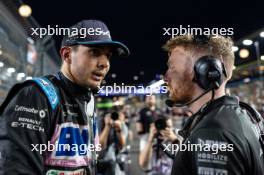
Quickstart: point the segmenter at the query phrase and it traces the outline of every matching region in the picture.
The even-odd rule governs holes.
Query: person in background
[[[123,162],[121,162],[118,158],[119,155],[121,151],[125,148],[128,136],[128,128],[126,124],[125,123],[125,115],[122,109],[122,107],[115,107],[115,109],[110,112],[106,112],[104,115],[100,117],[98,124],[99,128],[99,136],[100,142],[102,145],[102,150],[99,154],[98,163],[98,173],[101,175],[120,175],[124,174],[123,169]]]
[[[158,116],[159,115],[161,115],[161,111],[156,107],[156,97],[153,95],[149,96],[145,96],[145,102],[146,106],[142,109],[140,110],[139,115],[139,119],[138,119],[136,124],[137,132],[139,135],[143,135],[144,134],[149,133],[151,123],[153,123]]]

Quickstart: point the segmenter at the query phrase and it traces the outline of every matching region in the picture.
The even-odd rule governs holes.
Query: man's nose
[[[168,81],[168,71],[166,71],[166,72],[163,79],[166,84]]]
[[[98,60],[98,67],[104,69],[104,68],[108,68],[110,63],[109,62],[109,61],[106,55],[103,55],[99,57]]]

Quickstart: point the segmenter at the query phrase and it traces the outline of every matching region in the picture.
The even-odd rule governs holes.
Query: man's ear
[[[71,55],[71,48],[69,47],[63,47],[60,49],[60,53],[61,57],[63,60],[64,61],[70,64],[71,64],[71,58],[72,60]]]

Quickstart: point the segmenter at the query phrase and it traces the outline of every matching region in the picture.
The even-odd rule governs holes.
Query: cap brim
[[[82,41],[84,42],[77,42],[77,44],[85,45],[89,45],[94,46],[92,45],[96,46],[95,45],[109,46],[115,49],[114,51],[115,51],[114,55],[123,56],[129,56],[130,54],[130,52],[127,46],[120,42],[116,41],[86,41],[88,42]]]

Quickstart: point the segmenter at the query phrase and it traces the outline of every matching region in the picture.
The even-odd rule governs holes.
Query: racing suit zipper
[[[92,110],[88,108],[94,108],[94,104],[87,103],[85,100],[85,113],[87,117],[88,127],[89,133],[91,134],[88,134],[88,140],[90,140],[90,143],[94,145],[95,145],[95,141],[94,136],[95,136],[94,125],[94,114],[89,113],[89,111]],[[93,151],[88,150],[88,152],[87,156],[91,155],[91,160],[92,158],[91,165],[90,167],[89,167],[91,175],[95,175],[96,173],[95,168],[96,170],[96,153],[97,152]],[[93,103],[94,103],[93,96],[91,96],[91,98],[90,102]]]

